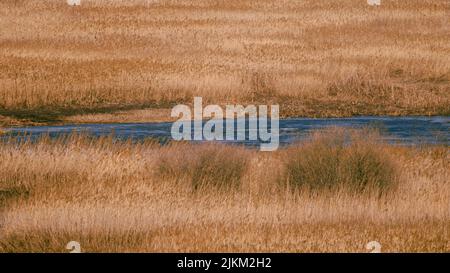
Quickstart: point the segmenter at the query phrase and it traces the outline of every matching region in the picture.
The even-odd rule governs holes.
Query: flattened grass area
[[[56,140],[45,138],[33,143],[0,143],[0,252],[66,252],[65,245],[72,240],[79,241],[84,252],[117,252],[122,251],[143,252],[214,251],[319,252],[324,251],[367,252],[365,245],[373,240],[381,242],[383,252],[450,252],[450,212],[448,208],[450,197],[450,163],[448,147],[396,147],[377,142],[372,132],[326,131],[313,136],[311,141],[270,153],[265,153],[240,147],[216,144],[200,145],[177,143],[162,146],[152,140],[145,143],[113,142],[111,138],[94,139],[78,135],[69,138]],[[331,153],[323,152],[331,147],[345,151],[338,158]],[[325,167],[322,173],[311,167],[313,162]],[[352,142],[342,146],[342,136],[353,138]],[[344,164],[329,164],[341,160]]]
[[[28,123],[63,122],[72,115],[113,112],[158,104],[192,102],[193,96],[202,96],[205,103],[218,104],[279,103],[282,117],[302,116],[329,117],[360,115],[450,115],[450,37],[448,33],[448,16],[450,9],[447,0],[434,0],[388,1],[375,8],[360,0],[326,1],[231,0],[227,1],[204,0],[146,1],[142,0],[114,1],[92,0],[74,8],[59,0],[25,1],[4,0],[0,5],[0,84],[0,123]]]

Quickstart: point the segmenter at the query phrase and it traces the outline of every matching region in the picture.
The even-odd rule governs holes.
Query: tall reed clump
[[[391,189],[397,184],[398,176],[394,160],[387,154],[383,152],[383,146],[376,142],[375,132],[346,131],[337,129],[332,129],[313,134],[311,141],[288,150],[286,157],[285,174],[282,179],[283,183],[294,190],[318,191],[323,190],[343,190],[353,193],[359,193],[376,190],[380,193],[384,193]]]
[[[242,179],[249,164],[249,152],[243,148],[234,147],[226,145],[211,145],[205,144],[198,146],[193,146],[179,147],[171,153],[165,153],[158,162],[157,171],[161,178],[171,179],[172,178],[179,179],[184,181],[189,180],[193,191],[203,190],[214,189],[222,191],[235,190],[239,189],[242,183]]]

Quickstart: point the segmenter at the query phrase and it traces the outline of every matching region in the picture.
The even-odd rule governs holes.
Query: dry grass
[[[351,131],[340,129],[332,129],[332,133],[319,131],[315,133],[311,142],[291,149],[286,157],[286,173],[282,182],[295,190],[301,188],[311,191],[318,191],[342,189],[358,194],[367,191],[371,192],[376,191],[381,194],[396,186],[398,181],[394,160],[376,145],[379,137],[376,132],[368,131],[362,135],[359,131]]]
[[[281,104],[281,116],[336,116],[360,114],[439,114],[448,115],[450,102],[450,47],[449,24],[450,4],[445,0],[385,1],[380,8],[374,8],[359,0],[321,1],[230,0],[166,1],[137,0],[121,1],[84,0],[82,6],[73,9],[60,0],[27,1],[23,0],[3,0],[0,5],[0,115],[27,120],[53,121],[58,118],[97,109],[121,110],[116,107],[159,107],[181,102],[191,102],[194,95],[203,96],[205,101],[219,104],[233,102],[245,103],[256,102]]]
[[[120,111],[116,111],[112,113],[107,113],[79,114],[67,117],[63,119],[63,123],[129,123],[135,123],[154,122],[175,121],[177,118],[171,118],[171,109],[140,109],[138,110]]]
[[[206,191],[210,189],[227,191],[241,188],[241,180],[244,173],[248,166],[250,153],[243,148],[239,149],[235,147],[220,147],[219,149],[214,145],[203,145],[189,150],[185,150],[177,151],[178,160],[174,160],[173,152],[165,153],[157,164],[158,174],[161,180],[172,179],[180,180],[182,182],[191,181],[192,190],[197,191]]]
[[[287,156],[307,147],[319,146],[320,140],[304,144],[304,148],[294,147],[271,153],[263,153],[234,146],[177,144],[162,147],[153,142],[140,144],[114,143],[109,138],[96,140],[75,136],[68,140],[42,140],[37,143],[24,143],[20,145],[0,144],[0,252],[64,252],[67,241],[80,241],[83,251],[117,252],[124,251],[142,252],[193,251],[293,251],[297,252],[320,251],[366,252],[365,244],[375,239],[383,245],[382,251],[408,252],[450,251],[450,195],[449,178],[450,164],[448,147],[410,148],[371,144],[380,158],[392,160],[399,176],[398,186],[390,189],[389,193],[380,196],[370,189],[357,195],[343,188],[335,191],[319,191],[312,195],[303,191],[290,191],[279,183],[287,168]],[[232,190],[219,190],[210,178],[224,181],[231,177],[240,185]],[[207,182],[195,190],[194,178]],[[320,153],[320,160],[326,160],[327,154]]]

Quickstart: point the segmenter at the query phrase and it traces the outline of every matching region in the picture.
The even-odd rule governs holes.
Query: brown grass
[[[332,129],[332,133],[328,132],[314,132],[313,141],[291,149],[286,157],[286,172],[283,182],[294,190],[300,188],[312,191],[334,190],[343,188],[346,190],[359,194],[366,191],[377,191],[380,193],[386,192],[390,188],[395,187],[398,181],[395,163],[392,158],[381,150],[377,144],[377,139],[380,139],[375,132],[367,132],[363,135],[358,131],[348,131],[340,129]]]
[[[396,147],[373,143],[370,151],[382,160],[392,162],[399,177],[397,186],[389,189],[389,194],[379,195],[371,189],[357,195],[345,188],[333,191],[318,190],[312,195],[306,191],[290,191],[279,183],[287,168],[288,156],[314,147],[318,153],[317,159],[324,162],[332,155],[321,152],[323,141],[318,139],[299,147],[283,149],[273,153],[264,153],[239,147],[219,145],[196,145],[181,143],[161,147],[152,141],[143,144],[113,143],[110,138],[96,139],[75,136],[65,140],[42,139],[38,142],[15,145],[11,143],[0,144],[0,252],[66,252],[65,245],[72,240],[79,241],[83,251],[95,252],[242,251],[274,251],[304,252],[317,251],[366,252],[365,244],[372,240],[380,241],[384,252],[450,252],[449,168],[450,164],[448,147],[430,147],[418,148]],[[367,162],[371,168],[362,168],[363,177],[384,177],[369,170],[381,163],[370,158]],[[240,187],[224,191],[214,183],[216,179],[222,183],[230,182],[228,178],[238,181]],[[197,189],[193,179],[207,182]],[[360,151],[360,146],[349,146],[349,150]]]
[[[0,5],[0,115],[32,121],[55,119],[97,109],[121,110],[117,107],[152,108],[183,102],[191,102],[194,95],[203,96],[207,103],[280,103],[282,116],[336,116],[362,114],[389,114],[394,115],[417,114],[449,114],[450,96],[450,46],[448,22],[450,6],[447,0],[385,1],[381,7],[374,8],[359,0],[325,1],[303,1],[247,0],[149,1],[141,0],[119,1],[85,0],[81,7],[73,8],[58,0],[29,1],[21,0],[3,0]]]
[[[214,145],[204,145],[197,147],[193,146],[188,150],[175,151],[179,156],[178,160],[174,160],[173,151],[165,153],[157,164],[158,173],[161,179],[175,179],[183,181],[190,180],[193,191],[200,191],[207,190],[211,188],[221,190],[227,190],[239,189],[241,186],[241,180],[244,173],[248,166],[250,153],[243,148],[239,149],[235,147],[228,147],[226,146],[218,148]]]

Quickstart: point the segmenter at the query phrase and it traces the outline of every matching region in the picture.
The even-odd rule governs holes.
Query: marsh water
[[[406,145],[438,144],[443,145],[450,145],[450,116],[442,116],[428,117],[422,116],[400,117],[368,117],[334,118],[292,118],[279,120],[279,131],[280,145],[286,145],[308,139],[312,131],[329,127],[362,128],[377,128],[381,133],[381,137],[386,141],[393,144]],[[115,139],[122,140],[130,139],[136,141],[152,138],[158,139],[162,142],[166,142],[171,140],[171,131],[172,123],[168,122],[164,123],[135,123],[89,124],[79,124],[56,126],[44,126],[13,128],[7,129],[7,133],[2,136],[3,139],[11,136],[22,136],[25,134],[33,139],[46,135],[52,138],[70,134],[74,132],[80,132],[95,136],[105,136],[112,135]],[[221,141],[252,146],[260,145],[260,140],[250,140],[248,137],[248,126],[246,126],[246,140]]]

